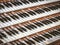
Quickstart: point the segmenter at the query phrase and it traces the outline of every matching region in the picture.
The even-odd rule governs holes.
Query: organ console
[[[60,45],[60,0],[0,0],[0,45]]]

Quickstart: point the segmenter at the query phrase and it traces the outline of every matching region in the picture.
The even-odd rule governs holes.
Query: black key
[[[20,44],[16,42],[15,41],[16,45],[20,45]]]
[[[55,31],[52,32],[56,35],[57,35],[59,34]]]
[[[57,7],[53,6],[47,8],[51,8],[49,9],[54,10],[59,9]]]
[[[28,4],[30,3],[26,0],[21,0],[21,2],[23,2],[24,4]]]
[[[19,32],[17,30],[11,29],[12,30],[17,34],[19,34]]]
[[[27,40],[28,41],[24,40],[28,45],[32,45],[32,43],[31,42]]]
[[[60,32],[55,31],[53,32],[57,35],[60,35]]]
[[[30,27],[32,29],[38,28],[34,25],[32,24],[31,24],[27,26]]]
[[[5,21],[1,18],[0,17],[0,21],[4,23]]]
[[[48,20],[45,20],[41,21],[41,22],[47,25],[52,23],[52,22]]]
[[[36,37],[40,42],[43,41],[40,37]]]
[[[13,3],[15,6],[20,5],[18,2],[15,2]]]
[[[31,25],[33,28],[37,28],[35,25],[31,24]]]
[[[11,30],[8,31],[10,32],[14,35],[16,35],[16,33]]]
[[[12,20],[8,17],[2,17],[2,19],[6,22],[10,21]]]
[[[43,34],[43,36],[49,39],[53,37],[52,36],[48,34]]]
[[[4,39],[2,35],[0,33],[0,39]]]
[[[4,42],[0,40],[0,44],[2,44]]]
[[[16,28],[21,32],[26,32],[27,30],[25,28],[21,27],[20,28]]]
[[[60,5],[56,5],[56,7],[60,8]]]
[[[8,35],[13,36],[11,32],[10,34],[10,32],[5,30],[5,31]]]
[[[22,5],[22,3],[18,1],[17,0],[18,5]]]
[[[11,45],[15,45],[15,43],[11,42],[10,43]]]
[[[28,0],[32,3],[38,2],[38,0]]]
[[[37,23],[33,23],[38,26],[40,26],[38,27],[45,26],[39,22],[35,22]]]
[[[15,41],[14,43],[17,45],[19,45],[18,42]]]
[[[15,20],[20,18],[16,15],[11,15],[10,17],[14,19]]]
[[[0,4],[0,9],[5,9],[5,7],[4,6]]]
[[[3,3],[5,6],[9,8],[10,7],[11,7],[13,6],[9,3]]]
[[[16,20],[14,16],[13,15],[9,17],[13,18],[12,19]]]
[[[26,12],[33,16],[37,14],[32,11],[31,11]]]
[[[33,44],[34,44],[36,43],[32,40],[29,39],[27,40]]]
[[[47,12],[51,10],[47,8],[46,8],[41,8]]]
[[[6,3],[2,3],[7,7],[8,7],[10,6]]]
[[[20,32],[24,32],[21,28],[17,28]]]
[[[21,27],[19,28],[25,31],[27,31],[25,28]]]
[[[16,18],[14,19],[18,19],[20,18],[16,15],[14,15],[12,16]]]
[[[43,13],[45,12],[41,9],[38,9],[34,10],[36,13],[41,14],[39,13]]]
[[[51,20],[53,22],[57,22],[58,20],[54,18],[50,18],[52,19],[48,19]]]
[[[20,41],[18,40],[19,41],[15,42],[17,45],[20,45]]]
[[[41,1],[45,1],[43,0],[38,0]]]
[[[59,31],[60,33],[60,29],[56,29]]]
[[[8,22],[8,20],[5,16],[3,19],[7,22]]]
[[[15,6],[20,5],[18,6],[22,5],[22,3],[18,1],[17,1],[13,3]]]
[[[29,17],[30,16],[26,13],[21,14],[25,17]]]
[[[19,4],[16,2],[10,2],[14,5],[17,6]]]
[[[3,33],[1,31],[0,34],[1,35],[6,38],[8,37]]]
[[[56,19],[60,20],[60,16],[58,16],[54,18],[56,18]]]
[[[33,38],[32,39],[39,43],[41,42],[35,37]]]
[[[48,33],[52,35],[55,36],[57,35],[53,32],[53,31]]]
[[[8,20],[4,17],[1,16],[3,21],[6,22],[8,22]]]
[[[7,2],[7,4],[11,7],[13,6],[11,4]]]
[[[28,25],[24,27],[28,28],[27,29],[31,30],[32,28],[28,26],[30,25]]]
[[[30,30],[37,28],[35,25],[31,24],[24,27],[28,28]]]
[[[24,18],[23,13],[16,13],[22,18]]]
[[[46,39],[40,36],[37,37],[41,39],[41,41],[45,40]]]
[[[25,43],[21,42],[20,41],[20,45],[27,45]]]
[[[5,18],[6,18],[10,21],[12,20],[8,17],[6,15]]]
[[[54,7],[55,10],[59,8],[55,6]]]
[[[20,13],[18,14],[21,18],[25,18],[30,16],[26,13]]]

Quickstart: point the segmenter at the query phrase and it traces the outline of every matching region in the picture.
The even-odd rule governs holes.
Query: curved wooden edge
[[[40,35],[50,31],[54,31],[52,30],[60,28],[60,25],[53,27],[45,30],[43,31],[38,32],[34,34],[21,38],[13,41],[12,42],[19,41],[23,41],[27,39],[28,37],[28,39],[38,35]],[[11,43],[11,42],[7,42],[10,43]]]
[[[58,13],[47,16],[35,19],[31,20],[21,23],[13,25],[6,27],[0,29],[7,29],[5,30],[12,28],[16,28],[17,26],[21,27],[25,25],[33,23],[37,21],[40,21],[52,18],[53,17],[60,16],[60,12]]]
[[[47,45],[60,45],[60,39],[56,41],[49,44]]]
[[[59,2],[55,2],[46,4],[36,6],[27,8],[22,9],[9,12],[3,13],[0,14],[0,15],[4,15],[7,14],[5,15],[15,14],[19,12],[20,13],[26,12],[30,10],[35,10],[39,8],[42,8],[50,6],[59,4],[60,2],[59,0]]]

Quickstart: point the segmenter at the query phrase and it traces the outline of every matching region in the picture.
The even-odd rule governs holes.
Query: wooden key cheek
[[[49,44],[47,45],[60,45],[60,39],[56,41]]]

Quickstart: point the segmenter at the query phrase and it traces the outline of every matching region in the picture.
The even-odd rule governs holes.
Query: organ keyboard
[[[16,0],[12,2],[5,2],[7,3],[3,2],[5,3],[0,3],[0,13],[12,11],[24,8],[30,7],[43,4],[53,2],[58,1],[60,0],[22,0],[18,1],[20,0]]]
[[[56,42],[55,41],[60,40],[60,5],[60,1],[58,0],[0,0],[0,45],[56,45],[58,44],[52,44],[54,43]],[[60,41],[58,43],[57,41],[56,43],[60,44]]]
[[[11,45],[9,44],[14,45],[16,44],[17,45],[28,45],[26,44],[31,45],[35,44],[33,45],[37,44],[40,45],[41,44],[45,45],[55,41],[59,39],[60,39],[60,25],[58,26],[44,30],[45,31],[38,32],[34,34],[24,37],[20,39],[15,40],[11,42],[6,43],[3,45]]]

